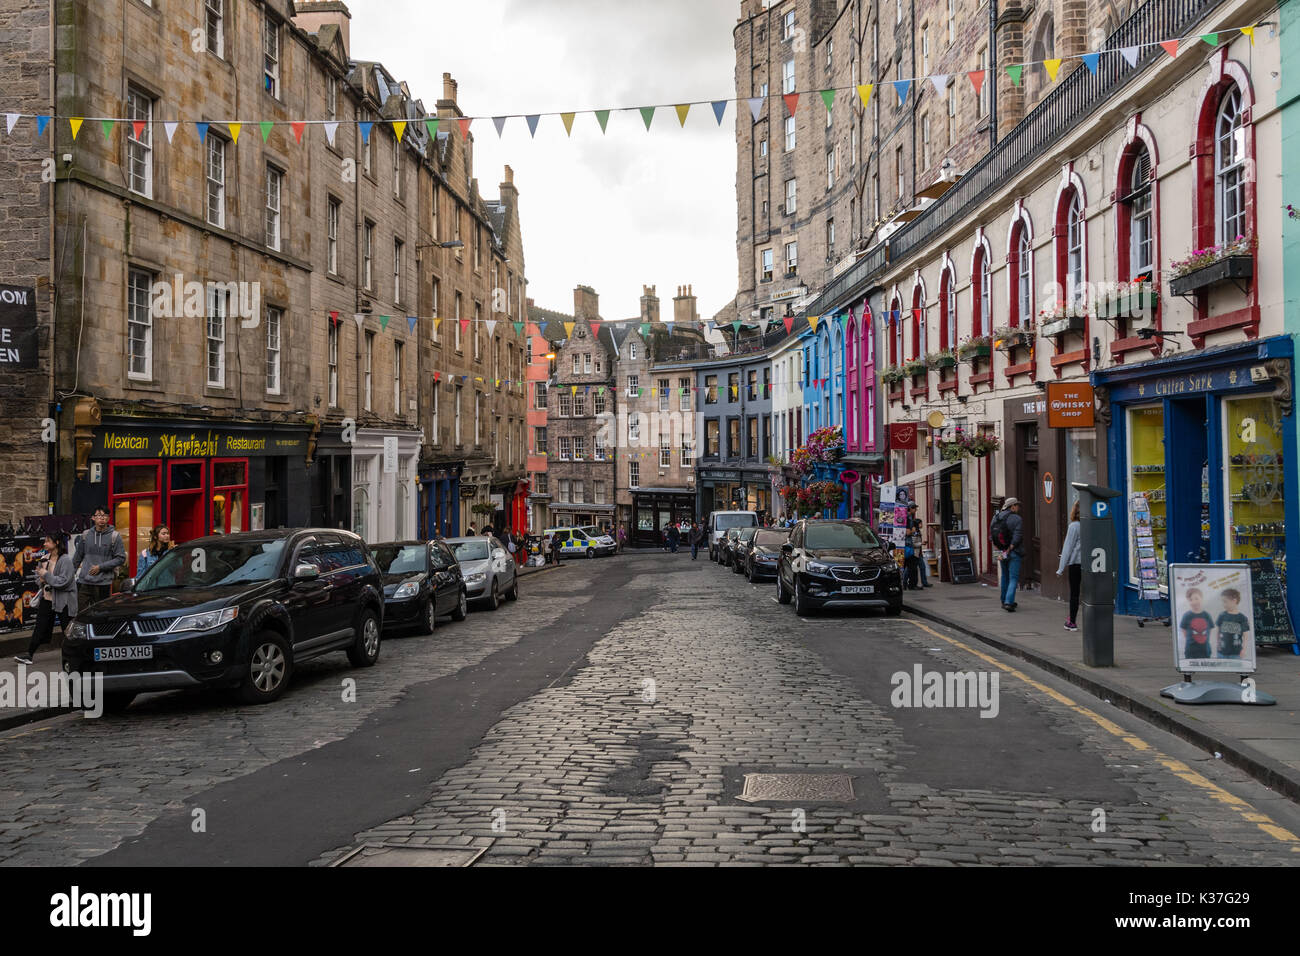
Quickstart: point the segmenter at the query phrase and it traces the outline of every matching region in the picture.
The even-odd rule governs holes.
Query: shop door
[[[109,462],[110,511],[115,527],[121,536],[127,552],[127,576],[135,576],[139,553],[149,546],[152,529],[160,514],[160,462],[143,463]]]
[[[632,533],[632,541],[639,546],[649,546],[657,543],[655,520],[655,511],[651,503],[646,502],[637,504],[635,512],[635,526]]]
[[[963,508],[963,493],[962,470],[960,466],[954,466],[943,472],[940,481],[940,518],[943,530],[959,530],[964,527]]]
[[[205,536],[208,532],[206,523],[205,464],[202,460],[168,461],[168,505],[167,514],[173,541],[177,544]]]
[[[1167,404],[1165,423],[1165,469],[1167,504],[1165,512],[1168,530],[1166,555],[1169,562],[1205,563],[1210,561],[1209,541],[1202,533],[1203,506],[1208,522],[1208,490],[1203,502],[1202,478],[1205,473],[1208,455],[1207,401],[1203,398],[1171,400]],[[1171,460],[1169,449],[1176,449],[1176,460]]]
[[[1039,481],[1038,458],[1038,427],[1036,423],[1022,423],[1017,426],[1019,433],[1018,445],[1021,451],[1016,496],[1020,502],[1025,555],[1021,573],[1021,581],[1040,581],[1040,538],[1038,497]]]
[[[242,532],[248,529],[249,511],[248,488],[248,459],[213,459],[211,467],[210,498],[212,506],[211,515],[212,533],[217,534]]]

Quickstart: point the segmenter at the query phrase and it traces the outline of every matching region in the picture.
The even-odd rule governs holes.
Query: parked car
[[[482,602],[489,610],[496,610],[500,605],[503,596],[512,600],[518,599],[517,566],[509,554],[497,539],[486,536],[474,536],[445,539],[445,543],[451,548],[460,567],[464,580],[468,602]]]
[[[454,553],[443,541],[406,541],[371,545],[370,552],[382,576],[385,605],[384,627],[415,627],[425,634],[434,632],[437,617],[449,614],[457,621],[465,620],[468,599],[461,569]]]
[[[758,525],[757,513],[753,511],[714,511],[709,514],[707,521],[709,558],[713,560],[720,560],[718,553],[720,542],[726,531],[732,528],[751,527]]]
[[[775,577],[782,545],[789,541],[791,530],[787,528],[760,528],[747,545],[743,558],[744,572],[749,581],[753,582],[769,577]]]
[[[745,573],[745,561],[750,544],[760,529],[756,527],[746,527],[739,530],[731,546],[730,559],[729,563],[734,573],[739,574]]]
[[[787,542],[782,547],[777,569],[777,598],[782,605],[794,601],[796,613],[801,616],[823,607],[881,607],[890,615],[900,614],[902,607],[902,584],[900,572],[891,554],[865,521],[858,519],[829,520],[803,519],[796,523]]]
[[[731,560],[732,548],[742,529],[739,527],[734,527],[727,530],[720,539],[716,549],[717,553],[717,562],[724,566],[730,566]]]
[[[384,608],[382,579],[360,536],[334,529],[284,529],[203,537],[172,550],[137,579],[127,580],[126,589],[82,611],[68,629],[61,653],[65,672],[103,673],[106,710],[123,711],[140,692],[183,688],[234,687],[246,703],[267,703],[282,696],[298,663],[336,651],[345,651],[353,667],[371,667],[379,658]]]
[[[591,558],[615,553],[616,544],[612,538],[607,535],[595,538],[582,528],[572,527],[546,529],[543,533],[548,539],[559,533],[561,541],[561,556],[585,556]]]

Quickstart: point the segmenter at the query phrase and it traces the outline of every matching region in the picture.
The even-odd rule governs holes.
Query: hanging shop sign
[[[1084,428],[1093,427],[1094,422],[1095,403],[1093,386],[1086,382],[1048,382],[1046,386],[1046,399],[1047,423],[1049,428]]]
[[[307,432],[236,430],[221,428],[202,428],[146,427],[103,425],[95,434],[91,458],[178,458],[257,457],[306,454],[308,446]]]
[[[889,428],[889,446],[891,450],[917,450],[918,427],[917,423],[907,422],[909,423],[890,423]]]

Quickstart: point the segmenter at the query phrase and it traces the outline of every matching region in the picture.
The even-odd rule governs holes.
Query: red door
[[[139,553],[149,546],[150,535],[155,523],[161,516],[161,498],[160,491],[161,463],[120,460],[109,462],[109,511],[126,547],[127,559],[126,565],[128,576],[135,576]]]
[[[203,459],[168,461],[168,503],[167,514],[173,542],[179,544],[207,535],[206,510],[207,500],[205,495],[207,468]]]

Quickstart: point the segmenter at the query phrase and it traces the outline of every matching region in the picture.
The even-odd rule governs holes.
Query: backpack
[[[1007,550],[1012,544],[1012,535],[1007,522],[1008,513],[1005,509],[1000,511],[995,515],[990,528],[990,538],[995,547],[1001,550]]]

